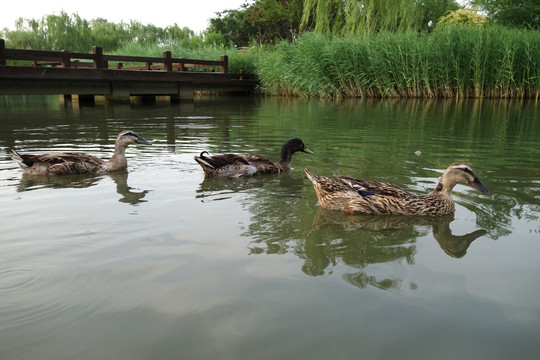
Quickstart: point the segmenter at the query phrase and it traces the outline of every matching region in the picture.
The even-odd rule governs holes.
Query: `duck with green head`
[[[209,156],[208,152],[204,151],[198,156],[193,157],[202,168],[206,178],[213,177],[246,177],[264,174],[273,174],[290,171],[291,167],[291,160],[294,153],[301,152],[312,154],[313,152],[307,148],[300,138],[291,138],[282,146],[280,160],[275,164],[265,157],[261,156],[243,153],[241,154],[226,154]]]

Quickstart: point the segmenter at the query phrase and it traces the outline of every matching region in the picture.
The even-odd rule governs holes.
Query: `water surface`
[[[354,100],[328,101],[263,98],[201,98],[190,104],[170,105],[63,108],[54,97],[4,97],[0,99],[0,323],[0,359],[212,359],[386,359],[391,358],[446,359],[465,358],[486,359],[535,358],[540,350],[540,287],[538,283],[540,244],[540,118],[537,104],[519,102]],[[410,191],[430,192],[444,169],[456,160],[469,163],[492,193],[490,197],[462,184],[455,188],[456,211],[452,215],[435,218],[383,216],[351,216],[319,208],[312,186],[302,171],[306,167],[321,175],[339,174],[398,183]],[[111,155],[118,132],[130,128],[154,144],[128,147],[129,170],[107,175],[25,176],[9,156],[10,150],[39,153],[54,151],[86,152],[105,158]],[[278,159],[282,143],[291,136],[300,137],[315,154],[295,153],[291,174],[243,179],[204,179],[202,170],[192,157],[205,150],[212,154],[243,151]]]

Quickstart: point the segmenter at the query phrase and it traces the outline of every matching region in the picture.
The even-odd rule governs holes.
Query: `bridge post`
[[[168,72],[169,72],[173,71],[172,60],[172,55],[171,51],[165,51],[163,52],[164,62],[164,70]]]
[[[223,64],[221,67],[221,72],[224,73],[228,73],[228,56],[226,55],[222,55],[220,59]]]
[[[189,82],[178,82],[178,93],[175,95],[171,95],[170,98],[171,103],[182,102],[192,102],[194,99],[194,90],[193,83]]]
[[[70,94],[63,94],[59,95],[60,104],[66,107],[71,107],[72,105],[72,95]]]
[[[71,59],[69,55],[70,50],[62,50],[63,55],[62,58],[62,66],[65,68],[70,68],[71,66]]]
[[[97,46],[93,46],[94,62],[93,60],[94,66],[94,68],[99,69],[104,68],[103,54],[103,50],[102,47]]]
[[[6,65],[6,60],[4,54],[5,47],[5,43],[4,39],[0,39],[0,65]]]
[[[105,94],[105,101],[106,105],[126,103],[130,104],[130,93],[129,84],[125,82],[112,82],[110,86],[111,86],[111,94]]]

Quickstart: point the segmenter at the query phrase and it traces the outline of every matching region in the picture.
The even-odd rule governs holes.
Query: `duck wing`
[[[245,154],[223,154],[221,155],[217,155],[210,157],[203,157],[207,162],[212,165],[213,168],[217,169],[236,164],[243,165],[249,165],[249,162],[245,160],[244,156]]]
[[[345,184],[355,188],[356,189],[360,188],[365,191],[372,193],[372,195],[377,195],[402,198],[414,195],[397,185],[391,183],[374,181],[368,181],[360,179],[352,178],[353,177],[335,175],[335,177]]]
[[[256,174],[267,174],[278,173],[279,171],[278,167],[268,159],[265,157],[256,155],[248,154],[240,154],[237,156],[241,156],[245,162],[252,166],[256,168]]]
[[[24,170],[31,174],[66,174],[89,173],[99,172],[105,161],[94,156],[85,154],[69,153],[55,153],[34,155],[30,154],[21,154],[14,152],[12,156],[20,165]]]
[[[104,171],[103,165],[105,164],[105,161],[92,155],[82,154],[64,153],[54,159],[55,163],[49,167],[49,173],[57,175],[70,174],[98,173]]]
[[[435,216],[448,214],[454,211],[455,207],[454,203],[451,198],[428,195],[419,195],[412,193],[405,192],[402,196],[394,196],[376,195],[365,197],[359,197],[348,202],[344,212],[353,214],[356,213],[382,214],[412,215],[425,216]]]
[[[210,156],[204,156],[205,151],[199,156],[195,156],[194,158],[203,169],[206,177],[212,177],[216,176],[227,177],[241,177],[254,175],[257,171],[256,167],[249,163],[245,158],[251,156],[247,154],[225,154]]]
[[[358,197],[348,202],[344,210],[346,213],[353,214],[389,214],[412,215],[418,215],[410,211],[409,200],[397,197],[380,195],[375,195],[367,197]]]

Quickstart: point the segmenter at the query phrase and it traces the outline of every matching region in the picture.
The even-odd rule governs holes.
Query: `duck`
[[[485,194],[492,194],[480,181],[469,164],[461,162],[455,162],[448,167],[442,175],[434,190],[427,194],[418,194],[410,192],[395,184],[384,182],[362,180],[346,176],[334,175],[336,179],[316,175],[306,167],[305,172],[308,178],[312,182],[319,204],[325,208],[343,211],[348,214],[387,214],[429,216],[437,216],[453,213],[455,209],[455,204],[451,194],[454,187],[459,183],[466,183]]]
[[[13,160],[17,162],[25,174],[32,175],[56,175],[79,174],[91,173],[92,174],[99,174],[123,170],[127,168],[127,160],[125,154],[126,149],[130,144],[139,143],[137,144],[152,145],[150,143],[134,132],[130,130],[124,130],[117,136],[114,153],[108,161],[88,154],[80,153],[53,153],[33,155],[31,154],[21,154],[13,150],[11,155]]]
[[[290,171],[291,167],[290,162],[294,153],[299,151],[304,153],[313,154],[313,152],[307,148],[301,139],[297,138],[291,138],[285,142],[281,150],[280,160],[275,164],[265,157],[256,155],[241,153],[243,154],[225,154],[210,156],[207,151],[201,152],[199,156],[194,157],[195,161],[202,167],[206,178],[215,177],[248,177],[256,175],[273,174]]]

